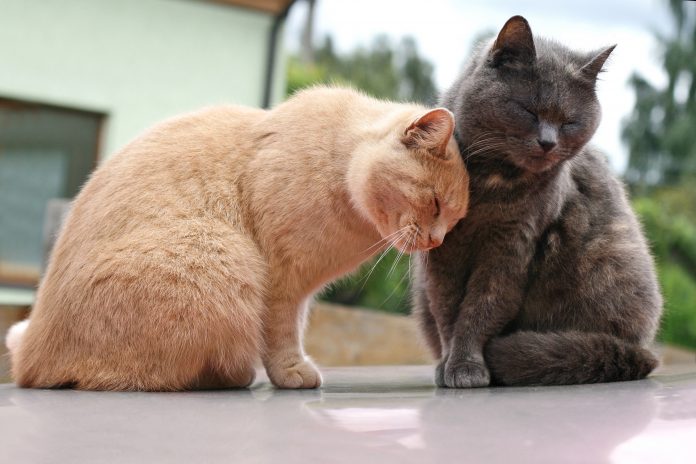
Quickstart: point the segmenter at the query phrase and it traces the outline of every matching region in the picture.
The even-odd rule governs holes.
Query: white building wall
[[[267,41],[273,18],[269,15],[204,1],[178,0],[0,0],[0,96],[107,113],[100,156],[108,156],[153,123],[169,116],[212,104],[228,102],[257,106],[261,105],[266,66]],[[277,64],[275,89],[281,88],[284,66]]]

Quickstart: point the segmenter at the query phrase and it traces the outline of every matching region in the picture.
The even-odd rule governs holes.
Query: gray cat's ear
[[[454,130],[454,115],[448,110],[444,108],[436,108],[425,113],[409,125],[404,132],[401,138],[402,143],[409,148],[424,150],[436,157],[446,157],[446,149]]]
[[[504,64],[515,66],[532,64],[536,58],[536,54],[532,32],[527,20],[521,16],[512,16],[505,24],[499,33],[491,49],[489,62],[494,68]]]
[[[593,53],[592,56],[588,62],[582,66],[579,72],[582,77],[594,83],[598,75],[602,70],[604,64],[617,45],[613,45],[597,53]]]

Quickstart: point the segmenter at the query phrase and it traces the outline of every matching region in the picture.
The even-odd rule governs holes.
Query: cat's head
[[[595,91],[597,76],[615,46],[589,53],[576,52],[552,41],[541,38],[533,38],[529,24],[522,16],[515,16],[508,20],[492,43],[478,51],[464,74],[446,96],[446,104],[453,109],[458,119],[457,131],[467,162],[487,162],[511,164],[527,172],[538,173],[546,171],[577,154],[593,135],[600,121],[600,108]]]
[[[404,252],[430,249],[441,245],[445,235],[467,213],[469,194],[469,178],[453,135],[454,127],[454,116],[448,109],[440,108],[428,111],[423,109],[402,111],[385,122],[386,129],[375,128],[353,158],[349,172],[349,181],[354,202],[358,208],[374,225],[383,239]]]

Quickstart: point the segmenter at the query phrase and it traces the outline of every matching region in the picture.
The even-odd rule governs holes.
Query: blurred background
[[[0,0],[0,331],[27,315],[61,216],[93,168],[154,122],[176,114],[219,102],[269,107],[301,88],[318,83],[349,84],[379,98],[435,104],[440,93],[454,81],[475,42],[491,38],[511,15],[523,14],[536,34],[552,37],[568,46],[587,51],[618,43],[598,88],[604,118],[593,142],[607,153],[613,169],[626,183],[653,249],[665,298],[665,314],[659,338],[667,362],[695,362],[696,341],[696,2],[669,0],[628,0],[571,2],[499,0],[492,1],[340,0],[74,0],[52,1]],[[429,362],[409,314],[408,277],[409,258],[389,252],[376,264],[370,263],[360,272],[329,287],[319,298],[308,328],[306,349],[324,365],[412,363]],[[0,378],[6,375],[7,359],[3,357]]]

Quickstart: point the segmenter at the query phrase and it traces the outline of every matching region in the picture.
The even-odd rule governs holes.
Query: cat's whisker
[[[471,143],[471,144],[467,146],[467,149],[470,150],[476,147],[482,146],[483,145],[487,143],[500,141],[501,140],[497,137],[488,137],[490,138],[481,139]]]
[[[468,147],[465,153],[466,155],[470,155],[477,152],[482,150],[486,150],[494,146],[496,146],[502,144],[502,142],[498,141],[488,141],[484,144],[480,144],[475,147]]]
[[[471,146],[466,149],[463,154],[465,155],[465,156],[480,150],[485,150],[491,146],[492,144],[496,144],[500,142],[492,141],[486,141],[486,143],[479,144],[475,146]]]
[[[473,140],[472,139],[472,143],[475,143],[480,140],[486,137],[488,137],[496,134],[492,131],[482,131],[482,132],[475,136]]]
[[[402,227],[404,228],[399,229],[391,234],[380,239],[380,240],[369,247],[363,250],[359,253],[357,254],[362,254],[367,252],[371,250],[376,247],[379,248],[379,246],[384,245],[389,242],[391,238],[400,233],[406,230],[408,226]]]
[[[394,260],[388,272],[386,277],[388,278],[392,275],[403,255],[403,251],[400,250],[397,256]]]
[[[465,161],[467,161],[474,156],[483,155],[492,153],[495,149],[504,147],[507,145],[503,142],[499,142],[494,144],[484,146],[477,149],[471,152],[468,152],[464,158]]]
[[[409,253],[409,276],[410,274],[410,263],[411,257],[410,253],[417,242],[418,232],[417,230],[413,230],[411,237],[407,239],[406,245],[399,255],[397,259],[390,270],[389,274],[386,276],[388,277],[392,274],[396,267],[398,263],[408,249]]]
[[[409,255],[408,270],[407,274],[408,278],[408,287],[410,288],[412,284],[412,266],[413,264],[412,255]],[[408,296],[410,292],[407,292],[405,296]]]
[[[404,250],[399,250],[399,252],[393,262],[388,272],[386,277],[389,278],[393,273],[397,267],[401,259],[404,254]]]
[[[412,259],[413,253],[409,254],[408,263],[408,279],[410,283],[411,281],[411,275]],[[414,235],[414,240],[412,245],[410,246],[412,247],[415,245],[416,241],[417,235]]]
[[[487,140],[485,144],[484,143],[480,144],[475,147],[471,146],[467,148],[467,153],[470,154],[480,150],[484,150],[493,147],[506,144],[505,143],[505,142],[501,140]]]
[[[469,145],[473,145],[483,142],[481,141],[497,139],[501,138],[502,134],[495,132],[491,131],[487,131],[480,134],[471,141]]]
[[[379,264],[392,248],[391,244],[390,246],[385,249],[376,260],[368,272],[359,282],[362,281],[363,283],[359,291],[362,291],[366,282]]]
[[[413,255],[409,254],[408,261],[408,266],[407,270],[393,289],[388,296],[378,307],[382,307],[385,303],[391,299],[391,298],[396,292],[400,287],[404,280],[408,278],[409,285],[411,281],[411,272],[412,256]],[[408,248],[411,249],[415,244],[417,240],[418,234],[415,230],[412,236],[408,243]],[[399,304],[403,301],[403,296],[402,299]]]
[[[468,148],[483,144],[487,142],[496,141],[501,140],[501,135],[497,133],[488,131],[490,132],[485,132],[476,137],[468,146]]]
[[[385,249],[383,253],[379,257],[373,265],[370,270],[362,280],[363,281],[362,285],[359,290],[360,293],[364,288],[371,275],[379,264],[394,246],[396,242],[404,236],[409,231],[401,228],[401,234],[397,238],[392,240],[389,247]]]
[[[405,247],[399,251],[399,253],[393,263],[387,275],[387,278],[389,278],[396,268],[399,262],[404,254],[406,249],[408,249]],[[405,243],[407,247],[411,244],[411,240],[407,234],[405,238],[409,239],[405,241]],[[412,232],[414,235],[418,232],[414,231],[409,231],[409,235]]]
[[[412,252],[416,242],[417,242],[417,238],[419,234],[419,230],[414,230],[411,232],[413,232],[411,236],[406,238],[408,238],[405,249],[409,254]]]
[[[382,301],[378,307],[378,308],[382,308],[383,305],[388,301],[389,301],[399,288],[403,282],[405,278],[409,276],[409,274],[405,273],[404,274],[397,284],[394,287],[390,293],[384,301]]]

